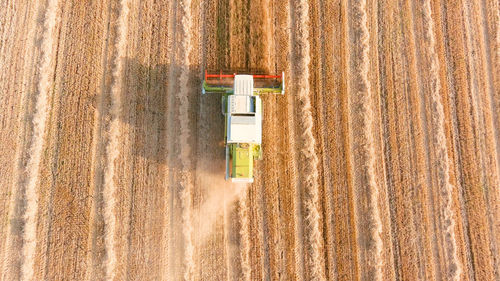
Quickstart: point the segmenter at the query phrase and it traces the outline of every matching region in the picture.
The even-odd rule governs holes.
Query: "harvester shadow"
[[[166,159],[167,129],[166,119],[167,113],[167,99],[166,95],[167,89],[168,71],[169,67],[166,65],[160,65],[150,66],[142,64],[136,59],[127,58],[124,62],[124,75],[122,83],[123,87],[121,93],[123,107],[119,114],[121,123],[122,133],[125,137],[133,156],[138,156],[157,164],[165,163]]]
[[[169,169],[181,170],[181,151],[186,151],[180,146],[187,146],[192,159],[191,164],[194,169],[198,161],[206,161],[212,163],[214,168],[218,167],[213,173],[220,173],[220,167],[224,167],[224,150],[223,146],[224,130],[223,117],[221,113],[221,95],[201,95],[202,74],[197,65],[190,66],[188,74],[189,78],[188,83],[187,112],[181,112],[180,106],[181,102],[179,81],[180,67],[174,64],[147,65],[140,63],[137,59],[127,58],[124,62],[124,69],[125,73],[121,95],[123,107],[120,116],[122,131],[126,138],[133,157],[138,157],[151,164],[168,165]],[[188,118],[187,129],[188,139],[187,143],[180,143],[181,127],[180,123],[182,118]]]
[[[131,158],[132,171],[144,171],[149,174],[137,176],[139,181],[145,180],[147,188],[131,185],[131,201],[139,205],[142,201],[135,198],[135,190],[146,190],[151,198],[160,198],[166,202],[155,205],[147,205],[140,211],[130,209],[129,217],[133,217],[142,210],[149,214],[155,214],[154,208],[162,208],[163,204],[169,204],[169,225],[172,235],[182,235],[182,189],[181,182],[185,177],[184,171],[190,171],[193,177],[192,202],[193,225],[195,229],[196,243],[213,243],[211,233],[217,231],[216,226],[221,219],[226,219],[232,223],[228,233],[229,244],[233,255],[237,255],[240,243],[238,212],[238,197],[245,192],[247,186],[234,184],[225,180],[224,119],[220,94],[201,94],[203,74],[199,66],[192,66],[188,71],[187,111],[181,112],[181,95],[179,82],[180,66],[160,64],[152,66],[143,64],[135,59],[125,59],[124,64],[124,75],[121,93],[123,107],[120,113],[121,133],[125,139],[125,148],[122,153],[128,153]],[[181,143],[181,118],[187,118],[188,136],[186,143]],[[178,244],[172,251],[176,251],[184,244],[182,236],[178,236]],[[181,157],[188,150],[189,162]],[[165,188],[172,197],[165,197]],[[251,73],[248,69],[237,73]],[[167,178],[161,170],[167,170]],[[233,266],[239,266],[237,260]],[[223,218],[225,211],[228,218]]]

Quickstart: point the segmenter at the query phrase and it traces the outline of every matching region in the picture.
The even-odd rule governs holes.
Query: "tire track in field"
[[[103,276],[103,269],[102,265],[103,259],[99,254],[100,238],[102,234],[99,228],[99,224],[103,223],[103,218],[102,214],[103,206],[103,196],[102,192],[103,182],[103,174],[104,170],[102,161],[105,142],[104,144],[105,137],[103,135],[105,131],[104,108],[104,97],[107,87],[106,79],[108,71],[108,61],[110,29],[109,25],[111,18],[111,2],[109,2],[105,14],[105,22],[107,27],[103,33],[102,58],[101,62],[102,70],[102,75],[100,83],[100,92],[97,96],[97,109],[94,116],[95,122],[93,132],[93,140],[91,156],[93,164],[91,168],[93,191],[93,197],[89,224],[90,226],[88,242],[91,250],[88,252],[87,259],[88,266],[85,279],[89,281],[98,279],[98,276]]]
[[[174,213],[173,212],[173,195],[170,188],[172,175],[171,170],[172,169],[166,168],[165,179],[167,184],[164,189],[165,207],[162,211],[166,214],[163,221],[162,238],[162,259],[164,263],[162,267],[161,276],[167,278],[171,278],[174,266],[172,260],[172,255],[171,255],[174,243],[172,222]],[[175,50],[175,34],[176,28],[175,24],[176,14],[176,1],[172,1],[168,4],[169,14],[167,25],[167,43],[165,47],[167,56],[167,64],[171,65],[175,58],[172,50]],[[171,94],[173,90],[173,77],[172,73],[175,71],[175,67],[171,66],[168,70],[168,79],[166,93],[167,97],[166,102],[166,111],[165,118],[167,123],[165,124],[166,130],[167,144],[166,148],[167,153],[173,149],[173,141],[169,143],[169,132],[171,132],[169,121],[173,115],[173,100]],[[171,156],[166,155],[167,163],[171,162]]]
[[[328,10],[334,3],[324,3],[319,1],[315,1],[315,16],[317,19],[313,28],[319,29],[315,36],[315,41],[317,45],[316,56],[319,56],[317,64],[317,90],[319,94],[318,111],[318,127],[321,128],[319,136],[319,145],[321,153],[321,164],[323,168],[322,180],[320,182],[324,187],[321,195],[324,206],[323,213],[325,218],[324,225],[324,231],[325,243],[324,247],[326,268],[325,275],[329,281],[338,279],[338,271],[336,262],[334,239],[335,239],[334,226],[331,219],[334,215],[333,204],[334,187],[331,170],[324,167],[331,167],[334,165],[331,160],[331,143],[330,134],[327,129],[332,126],[329,116],[329,107],[334,107],[328,98],[328,94],[326,89],[332,89],[332,93],[336,87],[332,82],[334,73],[331,69],[335,67],[336,61],[331,60],[330,46],[334,45],[332,40],[323,40],[332,31],[333,25],[325,15],[333,10]],[[333,15],[331,19],[336,18]]]
[[[366,183],[366,190],[368,193],[367,202],[368,214],[366,218],[358,218],[357,220],[365,221],[363,224],[369,227],[368,243],[365,251],[367,255],[367,265],[370,269],[365,272],[372,273],[375,280],[382,280],[382,268],[383,264],[382,255],[382,225],[378,203],[379,201],[379,187],[376,181],[375,163],[376,159],[374,132],[374,115],[373,93],[369,79],[370,57],[370,48],[369,44],[370,36],[367,24],[368,20],[366,4],[367,0],[361,0],[354,7],[355,12],[351,16],[355,17],[354,22],[354,32],[359,35],[360,51],[361,62],[357,66],[360,78],[356,91],[352,107],[360,117],[362,124],[362,134],[359,138],[361,152],[366,163],[361,164],[362,166],[357,168],[355,164],[353,173],[356,178],[359,178],[362,183]],[[353,200],[361,200],[363,195],[357,194]],[[356,151],[352,151],[354,156]]]
[[[453,280],[460,280],[463,268],[457,255],[457,249],[455,229],[455,219],[453,214],[452,205],[453,201],[452,194],[455,188],[450,181],[450,161],[447,153],[444,118],[444,111],[440,95],[439,64],[435,46],[434,25],[432,17],[432,13],[430,0],[424,1],[424,22],[429,51],[427,54],[431,63],[431,67],[430,72],[432,108],[433,112],[431,120],[434,133],[432,137],[436,153],[438,167],[438,183],[441,190],[440,194],[443,195],[443,199],[445,203],[444,210],[445,241],[447,248],[446,250],[449,257],[450,264],[448,266]]]
[[[51,90],[53,84],[54,62],[53,46],[56,33],[54,32],[58,20],[57,15],[58,0],[53,0],[48,2],[44,18],[44,30],[42,38],[41,51],[41,61],[39,69],[40,79],[37,86],[38,94],[36,99],[35,112],[31,121],[33,125],[33,133],[28,151],[28,161],[25,170],[26,180],[21,184],[26,183],[25,192],[25,200],[26,208],[23,217],[24,223],[21,278],[23,280],[32,280],[34,272],[34,265],[36,245],[37,215],[38,209],[38,183],[41,159],[45,136],[46,121],[50,106],[48,103]]]
[[[237,187],[242,189],[239,196],[239,206],[240,228],[241,249],[240,251],[241,265],[243,276],[243,280],[251,281],[251,275],[250,252],[250,245],[251,241],[250,236],[250,225],[248,199],[248,190],[246,185],[241,187]]]
[[[192,49],[192,37],[191,33],[192,21],[191,0],[181,0],[179,4],[180,5],[181,19],[180,33],[181,39],[180,46],[179,63],[180,71],[178,96],[179,102],[179,114],[180,134],[179,139],[181,164],[180,191],[180,198],[182,209],[182,230],[184,238],[184,268],[185,266],[184,277],[185,280],[191,280],[193,276],[195,266],[194,261],[193,227],[191,219],[193,179],[190,171],[193,167],[191,156],[191,148],[189,144],[189,140],[191,133],[189,115],[189,104],[188,95],[190,94],[191,88],[188,83],[190,78],[189,69],[191,62],[189,56]]]
[[[285,163],[290,166],[288,182],[291,192],[290,197],[285,197],[287,202],[293,207],[293,212],[286,213],[286,219],[293,221],[291,229],[294,233],[289,236],[287,234],[285,240],[290,240],[294,241],[287,244],[290,258],[286,268],[291,272],[287,275],[292,278],[305,280],[305,262],[303,232],[303,222],[301,200],[299,189],[299,170],[297,158],[297,146],[295,137],[297,129],[295,125],[295,119],[296,115],[294,111],[295,105],[295,97],[291,95],[287,95],[286,110],[286,114],[283,120],[286,122],[288,132],[284,141],[284,147],[289,147]],[[285,3],[284,11],[278,10],[278,17],[286,17],[280,28],[277,28],[277,40],[287,47],[283,50],[277,49],[276,56],[283,58],[276,61],[286,69],[286,74],[291,78],[292,67],[288,62],[289,55],[292,51],[292,45],[294,41],[293,33],[291,31],[294,27],[294,21],[292,21],[291,6],[291,0]],[[289,84],[285,92],[289,93],[292,88]]]
[[[122,86],[123,78],[124,58],[126,54],[128,23],[128,19],[130,0],[121,0],[120,5],[120,10],[117,24],[116,55],[114,59],[114,67],[112,75],[111,98],[111,106],[109,114],[111,119],[109,127],[108,138],[108,142],[106,148],[106,166],[104,170],[104,186],[103,191],[105,228],[104,241],[106,251],[105,270],[107,280],[114,280],[116,273],[116,234],[117,230],[116,221],[116,193],[117,187],[114,181],[115,171],[115,161],[119,155],[120,118],[122,110]]]
[[[323,240],[320,225],[321,216],[319,209],[319,182],[318,178],[319,160],[315,151],[316,141],[313,134],[313,127],[312,108],[310,98],[309,78],[310,52],[309,33],[308,29],[310,20],[309,17],[309,5],[307,1],[294,1],[292,4],[293,13],[291,18],[291,22],[294,32],[292,32],[292,41],[296,42],[296,48],[292,50],[292,81],[294,81],[299,103],[299,111],[301,118],[299,124],[301,130],[300,139],[302,143],[301,156],[301,162],[305,164],[300,165],[302,182],[301,186],[305,191],[306,197],[304,201],[306,216],[305,215],[309,248],[308,246],[309,256],[306,261],[310,270],[312,280],[325,280],[323,253],[322,254]]]

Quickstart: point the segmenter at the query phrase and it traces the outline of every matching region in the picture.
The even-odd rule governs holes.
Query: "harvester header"
[[[221,70],[219,74],[208,74],[207,70],[206,72],[205,70],[205,80],[208,78],[233,78],[237,75],[236,73],[230,74],[222,74],[222,72]],[[279,79],[283,78],[283,74],[281,75],[267,75],[253,74],[255,75],[250,75],[254,78],[273,79]]]
[[[223,74],[221,70],[218,74],[210,74],[205,70],[203,85],[202,94],[209,93],[226,93],[230,94],[233,90],[233,83],[232,83],[236,76],[241,75],[249,75],[247,74]],[[281,75],[277,75],[255,74],[250,75],[254,80],[254,94],[257,95],[268,93],[275,93],[284,94],[285,85],[284,72],[282,72]]]
[[[259,95],[264,94],[284,94],[285,85],[284,72],[280,75],[244,74],[224,74],[221,72],[218,74],[209,74],[206,70],[205,73],[202,88],[202,94],[211,93],[222,93],[222,113],[225,118],[225,144],[226,166],[226,181],[230,178],[232,182],[253,182],[253,160],[260,160],[262,157],[262,102]]]

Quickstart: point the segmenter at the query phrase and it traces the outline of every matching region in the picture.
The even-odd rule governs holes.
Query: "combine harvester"
[[[258,160],[262,159],[262,102],[259,95],[264,94],[284,94],[285,85],[284,73],[280,75],[255,75],[233,74],[208,74],[205,70],[205,75],[202,88],[202,94],[211,93],[222,93],[222,113],[225,118],[225,135],[226,181],[230,178],[232,182],[253,182],[253,175],[254,159]]]

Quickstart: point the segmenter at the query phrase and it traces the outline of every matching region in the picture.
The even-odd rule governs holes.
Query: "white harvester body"
[[[253,95],[253,77],[250,75],[235,75],[234,86],[234,94],[229,96],[227,102],[227,114],[226,123],[227,129],[227,143],[249,143],[261,145],[262,140],[262,102],[260,97]]]
[[[202,88],[202,94],[209,93],[223,93],[222,102],[222,113],[225,118],[225,138],[226,180],[230,178],[232,182],[245,182],[249,183],[253,182],[253,178],[254,160],[260,160],[262,157],[262,101],[259,95],[264,94],[284,94],[284,72],[280,75],[276,75],[216,74],[209,74],[205,71],[205,77]],[[262,86],[263,80],[268,81],[273,78],[274,84]],[[231,84],[225,79],[233,79]],[[257,79],[257,87],[254,83],[254,78]],[[275,84],[279,81],[279,85]]]

